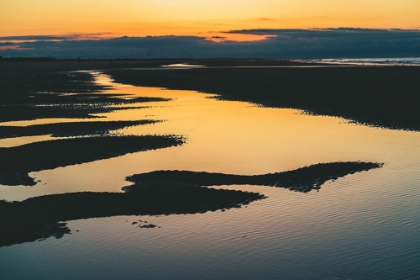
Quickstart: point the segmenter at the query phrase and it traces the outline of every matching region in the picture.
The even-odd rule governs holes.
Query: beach
[[[78,77],[79,83],[64,80],[49,84],[41,81],[57,79],[57,75],[52,74],[61,71],[92,70],[101,70],[109,74],[118,82],[141,86],[161,87],[182,90],[192,90],[220,95],[220,99],[246,101],[270,107],[300,109],[313,114],[343,117],[351,121],[369,125],[394,129],[419,130],[420,110],[418,78],[420,72],[420,68],[413,66],[367,66],[314,64],[287,60],[252,59],[164,60],[69,60],[24,61],[3,59],[0,65],[0,71],[3,81],[2,102],[33,102],[29,97],[32,90],[47,91],[73,90],[87,92],[100,90],[86,77]],[[149,69],[167,65],[183,64],[190,65],[200,65],[205,67],[173,69],[163,68],[158,71],[133,71],[129,69]]]
[[[92,60],[2,59],[0,63],[0,122],[0,220],[1,238],[0,249],[1,269],[8,275],[44,277],[67,272],[64,279],[86,276],[111,279],[113,274],[128,279],[146,278],[167,279],[169,275],[191,279],[204,275],[209,279],[224,278],[232,273],[240,278],[255,279],[262,275],[272,279],[283,277],[290,279],[333,278],[370,279],[389,277],[408,279],[417,273],[419,220],[418,160],[420,153],[418,85],[417,80],[420,68],[408,66],[383,66],[333,65],[272,59],[156,60]],[[51,259],[54,265],[39,271],[30,267],[18,272],[27,263],[39,264]]]
[[[333,65],[329,67],[310,64],[306,65],[296,65],[289,67],[230,67],[225,65],[221,68],[199,68],[174,71],[169,70],[153,71],[144,71],[114,70],[106,71],[118,82],[142,86],[162,87],[181,90],[193,90],[220,95],[220,99],[246,101],[270,107],[300,109],[312,114],[342,117],[354,122],[375,126],[396,129],[419,130],[420,117],[419,86],[417,80],[420,73],[420,67],[382,66],[355,66]]]

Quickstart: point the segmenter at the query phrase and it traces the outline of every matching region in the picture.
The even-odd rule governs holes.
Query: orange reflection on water
[[[31,254],[35,260],[41,257],[62,260],[64,250],[72,256],[101,252],[104,257],[99,263],[92,254],[91,262],[85,258],[72,258],[64,263],[77,262],[73,267],[92,266],[94,272],[103,271],[113,262],[111,274],[115,271],[115,256],[128,263],[123,265],[124,270],[137,275],[157,275],[145,269],[156,267],[180,267],[184,271],[196,271],[199,278],[204,273],[212,278],[222,278],[233,271],[244,271],[243,278],[257,278],[268,272],[289,271],[284,275],[295,275],[298,270],[302,279],[313,279],[313,270],[322,276],[333,267],[348,263],[351,271],[359,271],[353,268],[354,260],[361,260],[365,271],[359,275],[349,274],[345,279],[363,278],[376,263],[388,263],[389,258],[381,259],[381,255],[405,256],[409,267],[416,254],[407,254],[407,248],[416,248],[419,212],[418,200],[420,196],[419,183],[420,133],[380,129],[346,123],[343,119],[320,116],[310,116],[293,109],[262,108],[250,103],[217,100],[211,95],[190,91],[179,91],[129,86],[115,83],[107,76],[99,73],[96,77],[99,83],[116,87],[106,93],[122,93],[136,96],[172,98],[172,101],[152,102],[134,104],[145,108],[117,111],[101,115],[109,120],[154,119],[164,121],[151,125],[137,126],[117,131],[126,134],[173,134],[186,136],[187,142],[181,146],[131,154],[110,159],[29,174],[42,182],[32,187],[0,186],[0,192],[3,199],[13,200],[45,194],[85,191],[118,192],[126,185],[125,176],[158,170],[183,170],[217,172],[237,174],[262,174],[289,170],[316,163],[342,161],[370,161],[386,163],[382,168],[354,174],[326,183],[319,192],[299,193],[283,189],[249,185],[219,186],[220,188],[259,192],[269,197],[242,208],[191,215],[147,216],[129,216],[70,221],[69,228],[74,232],[61,240],[49,239],[26,246],[25,256]],[[161,227],[153,230],[142,230],[131,222],[146,220]],[[61,120],[15,122],[21,125]],[[262,267],[262,271],[248,277],[254,267]],[[16,139],[16,145],[31,139]],[[389,276],[387,266],[382,273]],[[330,265],[333,260],[338,260],[338,264]],[[208,267],[218,267],[209,272]]]
[[[214,95],[191,91],[169,90],[155,88],[137,87],[115,83],[107,75],[96,73],[97,82],[104,85],[112,85],[114,89],[107,91],[107,94],[121,93],[135,96],[168,98],[172,101],[149,102],[134,104],[135,109],[121,110],[99,115],[109,120],[132,120],[149,119],[162,121],[155,124],[135,126],[116,131],[119,134],[150,135],[177,135],[185,137],[186,143],[182,146],[136,153],[110,159],[38,172],[31,174],[41,181],[35,188],[14,189],[0,188],[5,199],[20,198],[59,192],[96,191],[106,191],[119,192],[123,186],[129,185],[124,178],[130,175],[158,170],[180,170],[201,171],[248,175],[272,173],[296,169],[305,166],[323,162],[350,161],[395,162],[395,157],[404,154],[406,162],[420,157],[420,151],[416,148],[420,142],[420,137],[418,133],[377,129],[364,126],[348,124],[342,119],[329,117],[304,115],[301,111],[290,109],[263,108],[250,103],[217,100]],[[40,121],[28,121],[23,125],[29,125]],[[33,141],[32,138],[18,141]],[[363,175],[350,175],[355,178]]]
[[[145,153],[141,156],[162,154],[162,158],[153,160],[148,157],[148,163],[155,162],[154,169],[190,170],[242,174],[259,174],[289,170],[320,162],[347,161],[354,160],[381,161],[372,155],[378,148],[401,140],[401,133],[409,137],[403,138],[415,145],[413,135],[409,133],[374,129],[364,126],[344,125],[344,120],[337,118],[304,115],[299,110],[285,109],[262,108],[250,103],[218,100],[212,95],[189,91],[166,90],[155,88],[134,87],[128,85],[114,84],[115,88],[112,93],[129,93],[139,96],[173,98],[171,102],[155,102],[147,103],[148,108],[132,110],[118,111],[103,116],[113,120],[122,119],[126,120],[147,118],[165,121],[154,125],[138,126],[123,130],[127,134],[168,134],[183,135],[187,137],[187,144],[180,147]],[[103,82],[110,78],[105,75],[101,75],[97,78]],[[164,162],[164,166],[158,167]]]

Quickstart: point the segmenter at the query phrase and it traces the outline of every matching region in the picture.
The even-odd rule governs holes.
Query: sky
[[[391,30],[391,29],[420,30],[420,0],[354,0],[350,1],[338,0],[229,0],[196,1],[190,0],[76,0],[69,1],[45,0],[0,0],[0,6],[0,46],[0,55],[15,55],[16,51],[26,49],[26,53],[35,46],[22,46],[17,43],[24,41],[28,43],[30,35],[32,41],[46,41],[45,36],[50,36],[49,40],[92,40],[118,38],[123,36],[143,38],[147,36],[157,36],[166,37],[171,35],[181,39],[187,37],[202,38],[221,43],[235,41],[239,43],[272,40],[279,36],[275,33],[266,34],[259,32],[243,32],[242,30],[270,29],[275,30],[337,29],[342,27],[366,29]],[[241,32],[228,32],[234,29]]]

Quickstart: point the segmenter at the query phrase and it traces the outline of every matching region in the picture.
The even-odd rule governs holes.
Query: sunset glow
[[[105,37],[132,36],[189,35],[211,37],[213,32],[244,29],[273,28],[331,28],[342,27],[419,29],[420,1],[416,0],[403,0],[399,1],[387,0],[368,0],[340,1],[322,0],[318,1],[300,0],[296,1],[286,0],[281,1],[269,0],[258,1],[254,0],[202,1],[176,0],[153,0],[88,1],[76,0],[72,1],[34,0],[3,0],[0,4],[0,36],[37,35],[56,35],[73,33],[106,33]],[[243,41],[261,39],[260,37],[248,37],[240,36],[235,38],[230,36],[234,40]]]

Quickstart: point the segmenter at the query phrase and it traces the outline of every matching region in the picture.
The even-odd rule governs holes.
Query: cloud
[[[32,36],[8,36],[0,37],[0,41],[3,42],[15,42],[19,41],[20,42],[29,41],[48,40],[61,40],[66,38],[61,36],[47,35],[34,35]]]
[[[217,58],[225,57],[234,58],[352,58],[399,57],[420,57],[420,30],[381,29],[339,28],[337,29],[257,29],[228,31],[224,33],[239,34],[270,35],[267,39],[259,41],[240,42],[230,41],[215,42],[204,37],[192,36],[167,36],[125,37],[106,39],[97,39],[104,34],[99,34],[93,39],[85,39],[87,34],[77,34],[62,36],[20,36],[20,39],[31,39],[30,41],[15,43],[8,42],[7,49],[0,50],[0,55],[4,57],[29,57],[80,58]],[[14,49],[12,45],[18,45],[19,49]],[[55,40],[49,40],[45,38],[55,38]],[[16,39],[18,37],[8,37]]]
[[[52,41],[75,40],[98,39],[110,38],[114,33],[106,32],[104,33],[74,33],[62,35],[37,35],[15,36],[6,36],[0,37],[0,42],[12,42],[19,43],[24,42],[47,41]]]

